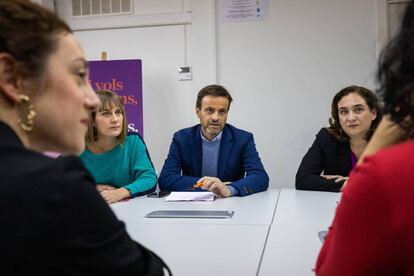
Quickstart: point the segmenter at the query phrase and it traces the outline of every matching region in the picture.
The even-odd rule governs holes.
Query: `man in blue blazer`
[[[210,85],[203,88],[198,94],[196,105],[196,114],[200,120],[200,124],[178,131],[174,135],[167,158],[161,172],[159,179],[160,190],[175,191],[204,190],[211,191],[223,197],[244,196],[268,189],[269,179],[257,152],[252,134],[226,123],[228,113],[232,98],[228,91],[224,87],[217,85]]]

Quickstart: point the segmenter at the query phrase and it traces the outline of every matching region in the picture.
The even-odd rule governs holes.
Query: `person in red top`
[[[351,173],[348,183],[343,189],[343,195],[339,205],[332,225],[319,255],[315,270],[317,275],[414,275],[414,140],[409,140],[379,151],[376,155],[365,157],[364,161]],[[380,86],[379,91],[384,100],[386,117],[400,127],[407,135],[412,136],[414,128],[414,1],[411,1],[406,9],[399,34],[390,42],[381,55],[378,76]]]

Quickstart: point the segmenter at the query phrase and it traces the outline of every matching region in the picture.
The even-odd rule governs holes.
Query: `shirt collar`
[[[223,131],[222,131],[215,137],[210,141],[206,138],[204,136],[200,127],[200,134],[202,141],[208,143],[212,143],[218,141],[220,141],[222,136]]]

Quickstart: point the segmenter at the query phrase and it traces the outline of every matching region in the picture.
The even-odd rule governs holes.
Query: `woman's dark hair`
[[[48,57],[52,54],[57,47],[57,35],[64,33],[73,33],[68,25],[52,12],[43,7],[38,4],[25,0],[0,0],[0,53],[3,52],[10,54],[16,61],[16,70],[17,76],[25,78],[35,78],[41,76],[45,69]]]
[[[414,124],[414,34],[414,1],[411,1],[406,9],[399,32],[388,44],[383,50],[380,56],[378,75],[379,87],[378,91],[384,102],[385,113],[390,115],[390,118],[398,124],[409,133],[413,132]]]
[[[330,126],[327,128],[328,132],[332,134],[336,139],[342,142],[347,142],[350,138],[343,130],[340,124],[339,119],[339,115],[338,104],[341,99],[346,96],[350,94],[355,93],[362,97],[365,101],[370,110],[370,111],[375,110],[377,114],[376,117],[371,124],[370,128],[365,138],[365,139],[369,141],[382,118],[382,109],[376,96],[373,92],[366,88],[359,86],[354,85],[345,88],[339,91],[334,97],[332,101],[331,108],[331,117],[329,121]]]
[[[196,108],[201,108],[201,104],[202,100],[205,96],[226,97],[228,100],[229,104],[228,105],[228,109],[226,110],[229,110],[231,102],[233,100],[230,94],[223,86],[217,85],[208,85],[200,90],[197,97],[196,104]]]

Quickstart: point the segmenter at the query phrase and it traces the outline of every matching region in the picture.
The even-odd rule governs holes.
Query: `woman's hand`
[[[109,204],[115,203],[120,201],[131,196],[130,192],[127,189],[123,188],[117,188],[119,189],[114,189],[104,190],[101,192],[100,193],[104,200]]]
[[[378,151],[384,148],[391,146],[407,139],[408,138],[406,132],[397,124],[390,120],[389,116],[384,116],[377,128],[375,132],[361,156],[358,161],[358,165],[363,162],[364,157],[374,154]]]
[[[115,190],[116,188],[110,185],[106,184],[97,184],[96,186],[96,190],[100,193],[105,190]]]
[[[326,179],[330,180],[331,179],[335,179],[335,183],[336,182],[345,181],[343,180],[347,181],[349,177],[347,177],[339,175],[320,175]]]

